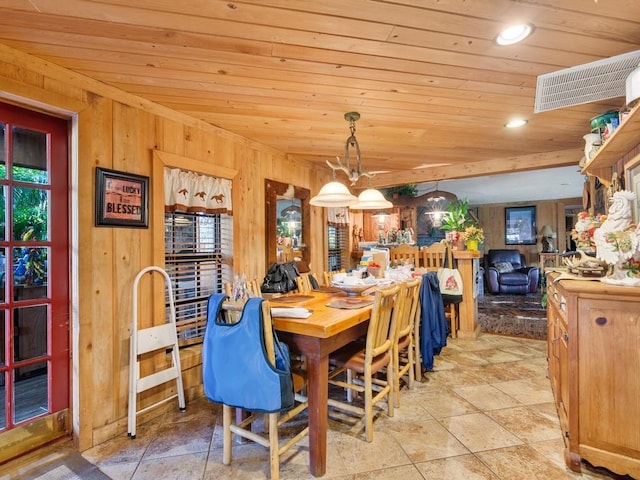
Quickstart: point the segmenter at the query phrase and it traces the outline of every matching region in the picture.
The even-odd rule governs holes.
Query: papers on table
[[[271,315],[274,317],[302,318],[307,318],[311,316],[312,312],[306,308],[302,307],[271,307]]]

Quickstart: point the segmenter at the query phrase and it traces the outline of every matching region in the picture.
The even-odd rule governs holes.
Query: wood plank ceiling
[[[0,4],[0,42],[277,149],[296,159],[316,162],[321,169],[343,153],[349,127],[343,115],[352,110],[362,114],[356,126],[364,170],[379,172],[370,184],[384,186],[573,164],[580,160],[584,134],[589,132],[589,118],[624,104],[622,98],[534,114],[533,107],[537,75],[640,49],[640,2],[634,0],[292,0],[3,0]],[[492,41],[504,26],[521,22],[534,23],[535,33],[520,45],[501,47]],[[528,118],[529,124],[520,130],[504,129],[504,123],[514,117]]]

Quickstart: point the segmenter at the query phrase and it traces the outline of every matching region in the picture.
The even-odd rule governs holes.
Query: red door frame
[[[69,308],[70,302],[69,279],[70,275],[69,208],[69,125],[67,120],[5,104],[0,103],[0,122],[7,124],[45,133],[47,136],[49,184],[49,232],[48,241],[39,242],[39,246],[46,246],[50,248],[50,255],[48,259],[48,300],[40,299],[35,303],[41,304],[46,303],[50,304],[47,330],[49,334],[46,359],[48,363],[48,382],[49,414],[61,411],[69,407],[70,390],[70,317]],[[11,314],[5,320],[6,356],[3,371],[12,370],[13,360],[13,351],[9,348],[13,333],[13,320]],[[7,403],[12,397],[12,382],[7,382],[6,398]],[[10,312],[14,298],[6,296],[5,308]],[[11,428],[13,415],[7,410],[7,427]],[[10,242],[0,238],[0,247],[10,248]],[[42,362],[44,357],[38,357],[37,362]],[[4,143],[8,143],[6,134]],[[6,209],[12,208],[6,203]],[[11,146],[7,145],[6,153]]]

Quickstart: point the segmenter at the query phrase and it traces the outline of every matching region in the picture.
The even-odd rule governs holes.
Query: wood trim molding
[[[205,175],[225,178],[233,181],[240,171],[233,169],[162,151],[158,150],[153,150],[153,155],[151,185],[150,221],[153,229],[153,248],[154,264],[164,266],[164,208],[158,208],[158,205],[164,205],[164,184],[163,180],[165,167],[177,168],[184,168]],[[232,191],[236,190],[232,186]]]
[[[156,159],[162,162],[162,167],[185,168],[188,166],[188,170],[196,172],[201,174],[224,178],[233,180],[239,172],[238,170],[225,167],[187,157],[182,156],[158,150],[153,150],[154,160],[154,168]]]
[[[265,232],[266,236],[265,247],[265,254],[266,260],[265,271],[268,270],[269,266],[277,261],[276,246],[277,230],[277,213],[276,209],[277,203],[277,197],[284,194],[288,189],[290,185],[286,183],[266,178],[265,181]],[[302,234],[302,243],[309,248],[311,236],[310,215],[310,206],[309,202],[311,197],[309,189],[293,185],[294,189],[294,198],[301,200]],[[310,261],[309,251],[308,250],[303,253],[303,259],[308,262]]]

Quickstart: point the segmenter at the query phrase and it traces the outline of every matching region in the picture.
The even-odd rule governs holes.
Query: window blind
[[[233,281],[231,264],[233,240],[232,217],[226,214],[186,213],[165,213],[165,269],[171,280],[173,287],[179,345],[184,346],[202,342],[206,326],[207,301],[210,294],[223,292],[224,283]]]
[[[349,224],[343,225],[336,225],[328,224],[328,271],[335,271],[349,268],[348,247]]]

